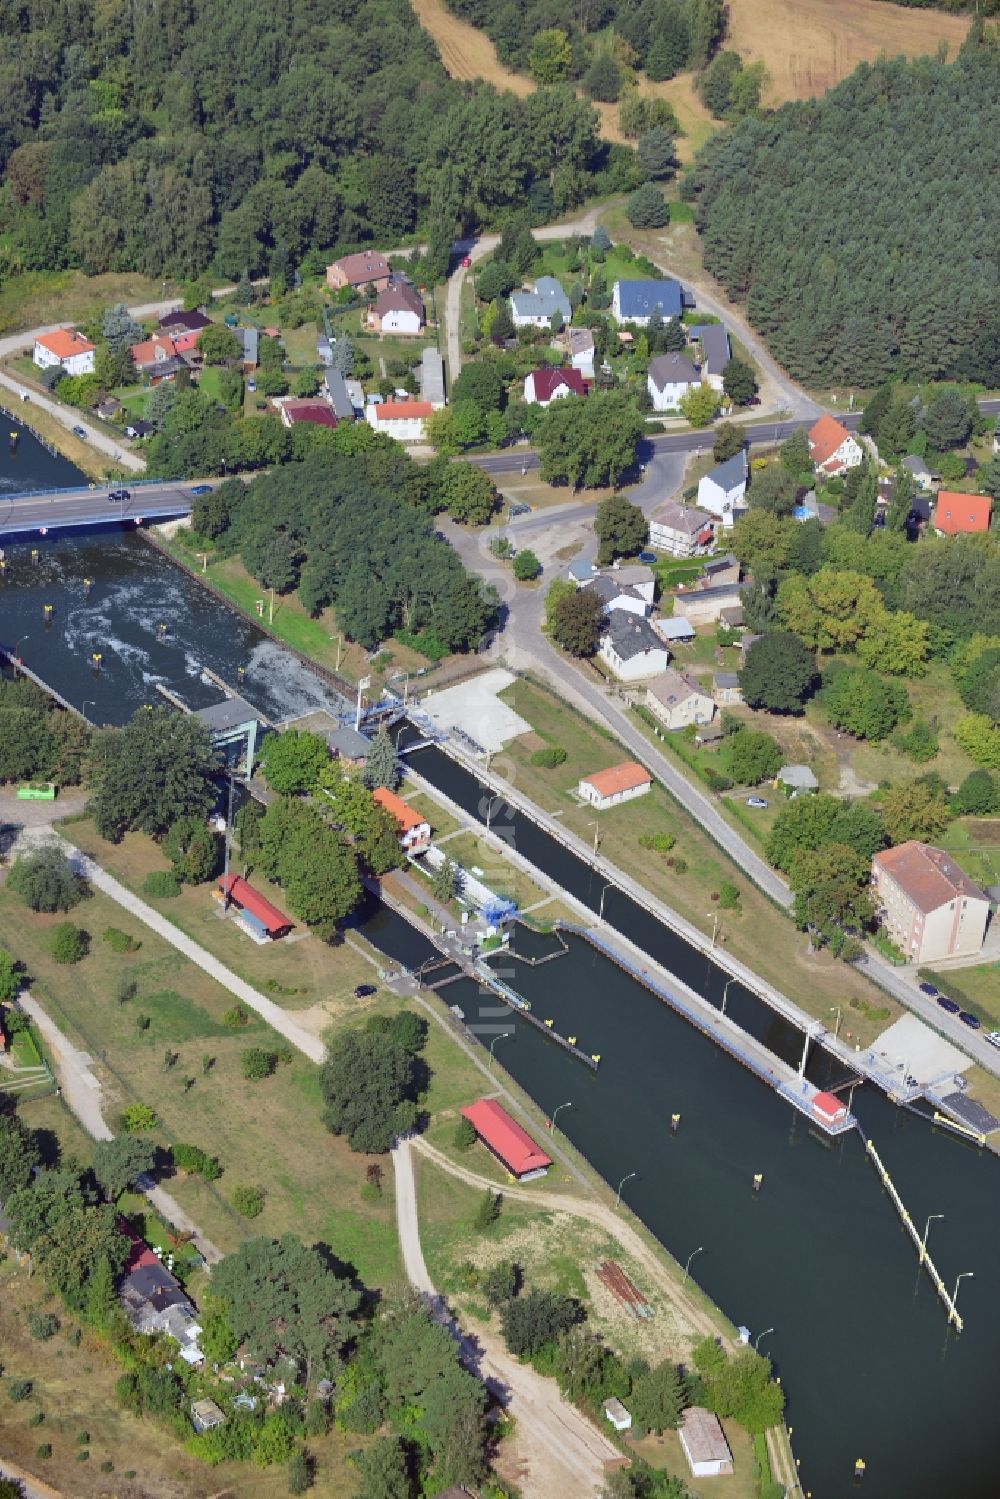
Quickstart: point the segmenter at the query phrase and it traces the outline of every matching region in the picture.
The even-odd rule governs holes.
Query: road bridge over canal
[[[22,534],[41,535],[64,529],[127,524],[138,525],[186,516],[190,513],[197,491],[210,481],[132,480],[119,484],[92,484],[71,488],[0,495],[0,538]],[[212,480],[211,487],[220,481]]]

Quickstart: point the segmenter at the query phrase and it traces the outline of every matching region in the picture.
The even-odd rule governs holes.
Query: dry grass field
[[[533,92],[534,84],[531,79],[508,70],[498,59],[493,43],[487,35],[451,13],[442,0],[411,0],[412,7],[420,23],[437,44],[445,68],[451,77],[463,80],[485,79],[501,90],[507,89],[521,97]]]
[[[934,53],[943,41],[953,57],[967,32],[969,18],[887,4],[880,0],[730,0],[728,44],[749,61],[763,61],[771,78],[765,97],[769,105],[818,95],[848,75],[863,60],[873,61],[882,54],[915,56]]]

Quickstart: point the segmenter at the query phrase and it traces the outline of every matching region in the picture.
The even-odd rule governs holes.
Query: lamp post
[[[499,1039],[506,1039],[510,1037],[511,1033],[502,1033],[494,1037],[490,1044],[490,1055],[489,1070],[492,1074],[494,1059],[494,1050],[496,1043]]]
[[[957,1298],[960,1282],[964,1278],[974,1278],[974,1272],[962,1272],[957,1276],[952,1298],[952,1315],[957,1317]]]
[[[634,1171],[623,1177],[619,1183],[616,1195],[615,1210],[617,1211],[620,1205],[622,1189],[625,1183],[634,1177],[638,1174]]]
[[[603,887],[601,893],[599,909],[599,919],[603,921],[604,905],[605,897],[608,890],[613,887],[614,881],[609,881]]]
[[[551,1130],[553,1135],[556,1133],[556,1124],[558,1112],[567,1107],[572,1106],[572,1101],[567,1101],[556,1108],[552,1116]]]
[[[935,1220],[943,1220],[945,1215],[937,1213],[935,1214],[930,1214],[926,1220],[925,1227],[921,1243],[920,1256],[921,1265],[926,1257],[926,1249],[929,1231],[930,1223]]]
[[[592,820],[588,820],[588,826],[594,826],[594,833],[593,856],[596,859],[598,851],[599,841],[599,823],[597,819]]]
[[[26,634],[19,638],[15,646],[12,659],[14,664],[15,677],[17,673],[17,668],[19,664],[23,665],[20,655],[20,647],[22,643],[30,638],[30,635]]]
[[[715,951],[718,930],[719,918],[718,912],[706,913],[707,918],[713,919],[713,926],[711,946],[711,950]]]
[[[82,710],[82,715],[86,720],[86,709],[88,705],[96,706],[95,700],[83,700]]]
[[[724,1016],[726,1012],[726,1006],[728,993],[728,989],[732,982],[736,981],[736,976],[731,976],[725,983],[720,1015]]]
[[[690,1266],[693,1260],[699,1253],[703,1252],[704,1246],[699,1246],[691,1252],[686,1262],[682,1284],[686,1282],[689,1277],[689,1272]]]
[[[837,1018],[835,1023],[834,1036],[835,1041],[839,1036],[839,1031],[842,1019],[842,1009],[838,1006],[829,1007],[831,1015],[835,1013]]]
[[[755,1351],[759,1351],[759,1345],[762,1339],[774,1332],[775,1328],[772,1326],[760,1333],[756,1338],[754,1342],[754,1347]]]

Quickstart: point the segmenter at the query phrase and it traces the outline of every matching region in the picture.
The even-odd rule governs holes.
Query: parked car
[[[934,998],[938,997],[939,993],[938,989],[930,983],[922,982],[919,986],[920,991],[929,996]]]
[[[462,257],[461,263],[462,267],[467,269],[471,267],[472,263],[470,256],[467,255]]]
[[[84,440],[88,440],[88,433],[81,425],[74,425],[72,428],[72,432],[80,438]]]
[[[370,984],[362,984],[357,986],[354,992],[355,997],[360,998],[369,997],[377,992],[377,986]]]
[[[257,388],[257,385],[255,380],[251,378],[247,380],[247,388],[249,392],[255,392]]]
[[[213,486],[208,484],[200,484],[193,487],[190,494],[197,496],[204,495],[212,492]]]
[[[960,1006],[955,1002],[943,995],[939,994],[936,997],[939,1006],[948,1013],[953,1014],[959,1013]]]
[[[768,801],[758,796],[748,796],[746,803],[749,807],[756,809],[766,809],[768,806]]]
[[[993,1031],[986,1033],[984,1039],[995,1048],[1000,1049],[1000,1031]]]
[[[513,503],[508,508],[508,514],[511,519],[531,512],[531,505],[524,503]]]
[[[982,1027],[978,1018],[969,1012],[961,1010],[958,1013],[958,1019],[972,1030],[978,1030]]]

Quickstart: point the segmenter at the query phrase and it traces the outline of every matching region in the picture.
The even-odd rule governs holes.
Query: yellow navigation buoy
[[[567,1038],[569,1044],[575,1046],[577,1038],[575,1036],[571,1036]]]

